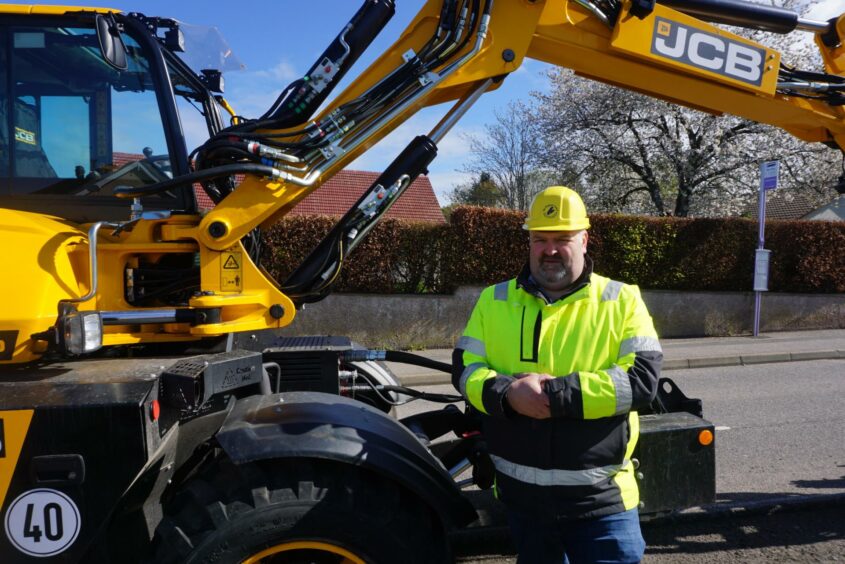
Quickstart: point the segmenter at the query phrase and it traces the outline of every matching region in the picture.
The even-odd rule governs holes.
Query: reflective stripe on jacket
[[[532,283],[525,268],[518,278],[484,289],[455,350],[453,384],[472,405],[484,414],[484,431],[497,472],[497,492],[502,500],[527,511],[545,510],[564,517],[590,517],[620,512],[637,506],[639,499],[631,457],[639,432],[639,420],[635,410],[653,401],[663,355],[653,325],[638,288],[587,272],[574,292],[550,304]],[[551,419],[539,420],[519,415],[510,408],[505,397],[515,374],[526,372],[546,373],[558,377],[545,386],[550,399]]]

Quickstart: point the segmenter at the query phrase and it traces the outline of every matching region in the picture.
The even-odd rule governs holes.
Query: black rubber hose
[[[272,176],[277,169],[264,165],[252,163],[237,163],[197,171],[166,181],[142,187],[119,186],[114,189],[114,196],[128,198],[152,195],[176,188],[183,189],[190,186],[194,183],[237,174],[253,174],[261,176]]]
[[[349,27],[345,27],[302,78],[291,84],[285,92],[291,94],[280,96],[270,109],[254,124],[243,130],[254,130],[257,124],[272,122],[274,128],[287,128],[307,121],[364,51],[392,17],[395,11],[394,0],[366,0],[349,22]],[[342,62],[335,73],[319,91],[311,86],[311,78],[326,60],[329,68],[336,65],[343,53],[345,54]],[[347,47],[343,46],[345,40]]]
[[[401,386],[384,385],[380,387],[382,390],[407,395],[419,399],[440,403],[453,403],[463,401],[463,396],[452,394],[444,394],[424,392],[414,389]]]
[[[437,361],[415,354],[402,351],[395,351],[387,350],[385,353],[385,360],[389,361],[415,365],[430,368],[451,374],[452,370],[452,364]]]

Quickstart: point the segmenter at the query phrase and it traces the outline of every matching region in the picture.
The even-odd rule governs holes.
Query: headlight
[[[73,312],[64,316],[63,320],[65,349],[69,354],[79,355],[96,351],[102,346],[103,327],[101,317],[98,312]]]

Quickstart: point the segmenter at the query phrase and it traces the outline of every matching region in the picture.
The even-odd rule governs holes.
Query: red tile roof
[[[805,196],[798,194],[792,194],[782,189],[768,195],[766,203],[766,219],[772,219],[793,220],[801,218],[813,210],[813,206]],[[753,220],[758,218],[759,205],[757,201],[749,204],[747,211]]]
[[[194,190],[195,194],[198,208],[205,210],[212,209],[215,205],[202,188],[200,184],[194,184]]]
[[[365,171],[344,170],[339,172],[319,188],[310,194],[291,211],[292,215],[313,215],[320,214],[341,217],[377,179],[380,173]],[[420,176],[412,183],[390,209],[385,217],[431,222],[446,223],[435,194],[430,179],[426,176]]]
[[[342,170],[309,195],[291,211],[291,215],[327,215],[337,217],[342,216],[377,179],[380,173],[365,171]],[[411,184],[385,215],[390,218],[441,223],[445,223],[445,219],[441,210],[428,176],[420,176]],[[198,205],[201,209],[209,209],[215,206],[201,188],[195,187]],[[236,183],[240,183],[242,177],[236,176]]]
[[[113,152],[112,155],[113,165],[117,168],[121,167],[131,162],[138,161],[144,159],[144,154],[136,154],[121,152]]]
[[[291,211],[291,215],[325,215],[341,217],[377,179],[380,173],[367,171],[342,170],[303,200]],[[429,178],[421,175],[411,184],[386,214],[386,217],[409,220],[445,223],[445,219],[439,205]],[[194,189],[199,209],[211,209],[215,205],[198,184],[194,184]],[[142,159],[143,155],[113,152],[113,162],[116,167],[122,166],[130,162]],[[240,183],[244,177],[237,175],[235,183]]]

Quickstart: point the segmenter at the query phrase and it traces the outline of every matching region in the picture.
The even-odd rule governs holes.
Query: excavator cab
[[[38,17],[7,14],[0,19],[0,207],[45,213],[80,223],[103,220],[126,220],[130,203],[113,196],[115,186],[141,187],[165,181],[188,171],[187,156],[176,97],[212,111],[219,124],[216,102],[198,78],[149,31],[151,23],[139,15],[132,17],[82,12],[57,16],[48,14]],[[188,190],[173,190],[143,198],[144,209],[195,211],[193,194]],[[120,61],[110,61],[116,48]]]
[[[67,11],[58,7],[25,7],[0,4],[0,230],[16,241],[14,249],[17,278],[7,280],[2,293],[12,296],[22,284],[30,288],[34,299],[17,301],[5,309],[8,319],[1,327],[0,362],[36,359],[35,348],[52,346],[55,334],[45,337],[64,302],[83,296],[94,279],[94,261],[85,261],[86,224],[126,222],[142,213],[187,217],[196,216],[196,197],[190,185],[130,199],[116,197],[116,188],[137,189],[175,179],[191,172],[182,123],[188,123],[204,137],[222,130],[221,107],[204,80],[176,54],[182,47],[178,21],[134,14],[119,14],[106,10]],[[115,278],[115,309],[125,309],[122,268]],[[194,257],[186,253],[183,261],[189,269]],[[139,261],[123,257],[117,260],[134,265]],[[55,250],[42,256],[45,245]],[[143,264],[159,262],[155,255]]]

